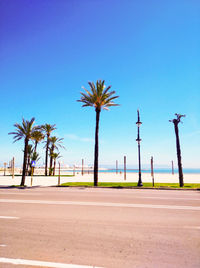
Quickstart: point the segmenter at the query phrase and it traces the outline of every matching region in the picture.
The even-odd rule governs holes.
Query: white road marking
[[[171,199],[168,197],[137,197],[137,198],[152,199],[159,199],[174,200],[185,200],[185,201],[189,200],[200,201],[200,198],[188,198],[178,197],[174,197]]]
[[[25,192],[27,193],[21,192],[4,192],[0,191],[0,194],[5,195],[41,195],[43,194],[32,192],[27,192],[29,193]]]
[[[116,207],[135,208],[151,208],[164,209],[183,210],[200,210],[200,207],[198,206],[185,206],[167,205],[163,205],[143,204],[138,204],[118,203],[114,203],[94,202],[86,202],[66,201],[62,201],[34,200],[27,200],[9,199],[0,199],[0,202],[3,203],[16,203],[35,204],[40,204],[59,205],[68,205],[87,206],[95,206],[112,207]]]
[[[4,258],[0,258],[0,263],[7,263],[19,265],[25,265],[34,266],[47,267],[64,268],[99,268],[101,267],[93,266],[78,265],[72,264],[59,263],[51,262],[40,261],[30,260],[18,259]]]
[[[24,193],[18,192],[1,192],[0,190],[0,194],[5,195],[29,195],[27,196],[34,195],[41,195],[43,194],[32,192],[25,193],[23,192]],[[135,198],[140,199],[142,198],[147,199],[166,199],[166,200],[170,199],[169,197],[159,196],[161,197],[155,196],[149,196],[145,197],[139,196],[135,196]],[[200,201],[200,198],[192,198],[184,197],[186,198],[182,197],[173,197],[173,199],[177,200],[181,199],[179,200],[187,200],[185,201],[189,200]]]
[[[19,217],[5,216],[0,216],[0,219],[19,219]]]
[[[0,244],[0,247],[6,247],[6,245],[2,244]]]
[[[199,229],[200,231],[200,226],[185,226],[182,228],[193,229]]]

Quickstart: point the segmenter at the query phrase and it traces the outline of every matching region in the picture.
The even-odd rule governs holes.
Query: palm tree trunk
[[[53,144],[50,150],[50,162],[49,175],[50,177],[52,174],[52,169],[53,163],[53,159],[52,155],[54,151],[54,147]]]
[[[56,157],[54,160],[54,167],[53,172],[53,176],[55,176],[55,172],[56,164]]]
[[[45,164],[45,176],[49,175],[47,174],[48,164],[48,153],[49,141],[49,137],[47,136],[46,150]]]
[[[53,175],[52,174],[52,171],[53,159],[51,155],[50,156],[50,163],[49,172],[49,176]]]
[[[22,178],[20,186],[24,186],[25,184],[25,180],[26,172],[27,162],[28,148],[28,143],[29,141],[26,137],[25,142],[24,152],[23,167]]]
[[[98,156],[99,146],[98,142],[99,130],[99,124],[100,114],[100,110],[98,109],[96,109],[96,122],[95,139],[95,144],[94,161],[94,186],[98,186]]]
[[[178,123],[174,123],[175,132],[176,138],[177,156],[178,164],[179,177],[179,181],[180,187],[183,187],[184,185],[183,174],[182,169],[181,154],[180,144],[179,137]]]
[[[34,152],[36,152],[38,143],[39,142],[35,141],[35,145]]]

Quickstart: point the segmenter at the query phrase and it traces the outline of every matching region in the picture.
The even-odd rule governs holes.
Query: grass
[[[179,187],[179,184],[177,183],[155,183],[154,187],[153,188],[152,183],[143,183],[143,187],[139,187],[142,188],[151,188],[160,189],[164,188],[171,189],[175,188],[190,189],[200,189],[200,184],[190,183],[185,183],[184,187]],[[121,183],[113,182],[99,182],[98,185],[100,187],[122,188],[130,188],[128,187],[134,188],[138,188],[137,186],[137,182],[133,183],[125,182]],[[67,182],[69,183],[64,183],[60,185],[63,187],[75,186],[78,187],[82,186],[85,187],[93,187],[93,182]]]
[[[27,185],[22,186],[20,185],[12,185],[8,187],[11,188],[18,188],[22,189],[27,188]]]

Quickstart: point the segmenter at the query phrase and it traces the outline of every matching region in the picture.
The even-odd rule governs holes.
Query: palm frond
[[[111,87],[112,86],[107,86],[109,87],[105,88],[105,80],[97,80],[96,82],[96,86],[93,82],[88,82],[89,86],[90,86],[91,92],[88,90],[84,88],[85,92],[81,92],[81,98],[78,100],[76,101],[84,103],[83,104],[82,107],[86,107],[88,106],[93,107],[96,109],[101,110],[101,108],[105,108],[110,102],[110,106],[118,106],[114,104],[113,100],[119,97],[120,96],[115,96],[116,91],[109,91]]]

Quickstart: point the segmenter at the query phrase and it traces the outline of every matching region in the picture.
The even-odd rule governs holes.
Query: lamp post
[[[140,142],[141,142],[139,129],[141,124],[143,123],[140,121],[139,109],[138,111],[137,109],[138,117],[138,121],[136,122],[138,129],[138,133],[136,141],[138,142],[138,154],[139,170],[139,178],[137,186],[143,186],[141,176],[141,165],[140,150]]]

